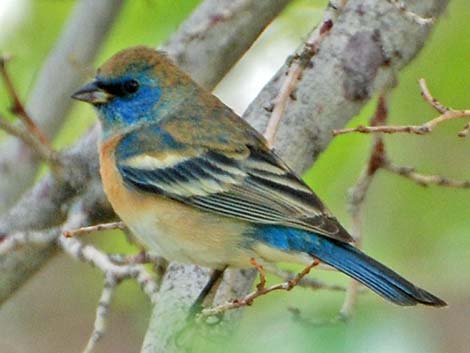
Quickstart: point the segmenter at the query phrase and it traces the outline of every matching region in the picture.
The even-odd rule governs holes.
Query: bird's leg
[[[199,313],[202,310],[204,301],[209,294],[222,277],[226,267],[224,269],[220,270],[214,270],[214,271],[209,279],[209,280],[203,289],[200,293],[196,300],[191,307],[190,312],[190,319],[195,317],[195,315]]]
[[[304,277],[309,273],[312,268],[320,264],[319,259],[313,259],[312,263],[307,266],[292,279],[285,282],[266,287],[266,278],[264,268],[255,260],[251,258],[250,263],[260,272],[260,281],[257,285],[255,291],[248,294],[245,297],[236,299],[230,302],[225,303],[212,308],[204,309],[201,314],[205,317],[214,315],[218,315],[228,310],[234,309],[251,305],[255,299],[261,296],[277,290],[282,290],[289,291],[299,284]]]
[[[266,284],[266,274],[264,269],[262,265],[257,262],[255,258],[251,258],[250,260],[250,264],[256,268],[256,269],[259,273],[259,278],[260,278],[259,282],[256,286],[256,287],[258,291],[262,291],[265,288]]]

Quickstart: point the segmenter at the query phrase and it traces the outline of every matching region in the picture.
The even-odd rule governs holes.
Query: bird
[[[218,270],[251,267],[254,260],[259,264],[267,267],[286,262],[307,265],[317,260],[351,277],[393,303],[403,306],[421,304],[438,307],[447,305],[443,300],[412,283],[355,247],[352,237],[305,182],[268,146],[264,137],[210,92],[196,83],[163,52],[142,45],[121,50],[99,68],[94,79],[76,91],[71,98],[89,103],[95,108],[101,128],[99,143],[100,172],[105,193],[114,210],[140,242],[169,261],[194,264]]]

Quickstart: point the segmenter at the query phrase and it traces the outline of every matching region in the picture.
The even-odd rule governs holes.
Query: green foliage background
[[[300,288],[288,293],[276,293],[261,299],[246,311],[239,329],[221,344],[200,336],[194,343],[194,352],[354,352],[397,353],[426,352],[430,353],[467,352],[470,342],[470,283],[467,270],[470,266],[470,191],[436,187],[424,188],[399,177],[380,172],[370,190],[364,210],[365,248],[367,252],[448,301],[450,308],[438,310],[420,307],[405,309],[392,306],[371,293],[362,294],[355,316],[346,324],[311,326],[297,322],[287,309],[292,306],[300,309],[302,318],[313,321],[334,318],[344,296],[335,292],[313,292]],[[100,273],[63,255],[55,259],[0,310],[0,349],[1,353],[26,352],[79,352],[84,345],[92,328],[96,303],[102,285]],[[433,93],[445,104],[458,108],[470,108],[470,30],[468,26],[470,7],[466,0],[454,0],[437,26],[431,39],[415,61],[400,74],[398,85],[392,96],[390,121],[394,124],[420,124],[436,115],[421,99],[416,79],[425,77]],[[42,62],[53,45],[74,4],[68,0],[31,0],[23,19],[0,45],[0,50],[14,54],[15,60],[10,64],[11,72],[23,98],[27,96]],[[464,121],[444,124],[427,136],[397,135],[386,137],[389,156],[398,164],[414,166],[423,173],[438,174],[470,180],[470,140],[456,137]],[[128,1],[97,59],[97,65],[119,49],[136,44],[156,45],[163,42],[199,2],[194,0],[141,0]],[[367,158],[371,139],[368,135],[348,135],[336,138],[305,177],[308,182],[347,227],[350,223],[347,207],[347,191],[355,182]],[[248,70],[260,70],[264,60],[283,62],[286,52],[266,48],[295,47],[319,16],[324,5],[323,1],[297,0],[262,37],[250,54],[234,69],[237,73],[221,84],[217,92],[229,105],[238,100],[245,87]],[[138,352],[147,324],[150,306],[138,287],[130,283],[120,287],[114,303],[107,333],[97,352]],[[76,105],[55,143],[58,147],[70,145],[94,122],[94,113],[87,107]],[[86,239],[109,251],[134,251],[117,232],[94,234]],[[350,125],[366,124],[375,106],[372,101]],[[313,273],[317,277],[336,283],[347,283],[344,277],[335,273]],[[4,89],[0,86],[0,111],[5,115],[8,104]],[[239,112],[243,106],[234,106]]]

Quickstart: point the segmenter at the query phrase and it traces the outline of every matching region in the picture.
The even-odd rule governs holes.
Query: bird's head
[[[165,111],[174,110],[174,106],[182,103],[195,89],[195,83],[184,73],[175,66],[163,53],[150,48],[140,46],[123,50],[115,55],[99,68],[95,79],[81,87],[78,91],[73,94],[72,98],[92,104],[97,110],[105,135],[110,136],[119,131],[148,122],[158,121],[163,116]]]

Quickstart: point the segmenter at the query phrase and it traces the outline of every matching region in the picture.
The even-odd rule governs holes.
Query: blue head
[[[72,97],[76,99],[90,103],[98,110],[98,115],[101,122],[105,139],[112,136],[116,133],[131,129],[145,123],[157,121],[163,117],[164,112],[183,102],[185,98],[193,96],[189,93],[195,89],[195,85],[188,76],[182,72],[162,53],[150,48],[139,46],[121,51],[108,60],[99,70],[95,79],[78,90]]]

